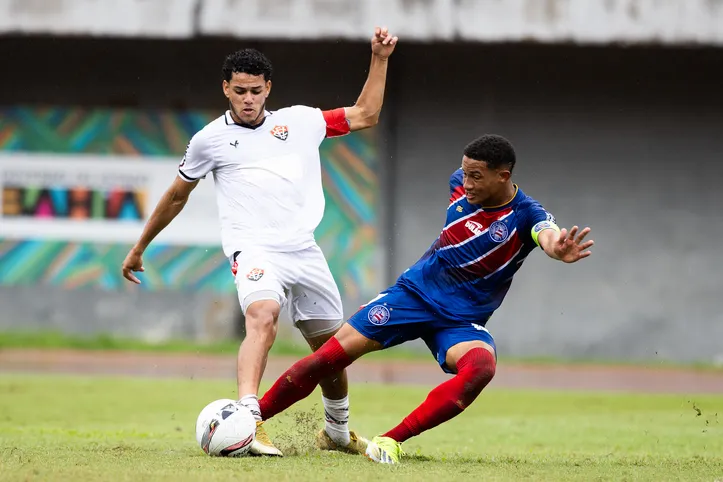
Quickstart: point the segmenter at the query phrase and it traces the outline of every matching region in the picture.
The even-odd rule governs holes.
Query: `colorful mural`
[[[205,112],[140,111],[128,109],[97,109],[0,107],[0,152],[84,153],[159,156],[182,156],[189,138],[219,113]],[[317,241],[324,251],[343,296],[353,299],[364,298],[378,291],[380,281],[374,261],[378,243],[377,203],[378,199],[377,155],[374,134],[372,130],[324,141],[321,148],[323,182],[327,204],[324,218],[316,233]],[[118,275],[118,270],[129,246],[56,241],[0,239],[0,285],[46,283],[75,289],[92,286],[108,289],[127,289]],[[186,289],[226,292],[233,289],[227,262],[219,246],[174,246],[152,245],[144,259],[146,270],[142,287],[149,290]],[[132,209],[139,204],[132,201],[143,193],[123,193],[109,197],[108,193],[83,193],[9,190],[2,199],[5,215],[24,216],[47,212],[76,219],[116,216],[141,216],[145,214]]]
[[[125,245],[38,240],[2,240],[0,244],[0,281],[5,285],[24,285],[47,284],[73,289],[92,287],[109,290],[136,289],[134,285],[125,281],[120,275],[120,265],[127,253],[129,246]],[[142,279],[141,289],[150,290],[173,289],[207,290],[221,292],[235,292],[232,275],[227,259],[214,248],[198,247],[182,247],[152,244],[143,256],[146,272],[139,274]]]
[[[9,152],[81,153],[166,156],[173,155],[182,156],[188,141],[191,136],[219,114],[206,112],[144,111],[129,109],[96,109],[55,107],[41,108],[17,107],[2,107],[0,111],[0,151]]]

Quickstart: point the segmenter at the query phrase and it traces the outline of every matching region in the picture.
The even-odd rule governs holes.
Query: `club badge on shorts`
[[[264,269],[254,268],[247,274],[246,278],[252,281],[257,281],[262,278],[264,274]]]
[[[389,321],[390,315],[390,311],[386,306],[382,305],[376,305],[369,310],[368,314],[368,318],[369,322],[375,325],[383,325]]]
[[[277,125],[270,131],[273,136],[283,141],[287,140],[289,131],[287,126],[281,126]]]

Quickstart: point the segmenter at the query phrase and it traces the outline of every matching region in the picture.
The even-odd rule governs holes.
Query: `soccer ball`
[[[249,409],[233,400],[229,399],[221,399],[209,403],[200,413],[197,419],[196,430],[196,440],[202,450],[209,455],[227,457],[238,457],[247,453],[255,439],[256,429],[256,421]]]

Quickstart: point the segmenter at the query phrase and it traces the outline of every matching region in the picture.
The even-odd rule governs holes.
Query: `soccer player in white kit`
[[[289,307],[294,322],[314,351],[338,331],[344,320],[340,295],[323,254],[312,234],[323,217],[324,199],[321,181],[319,146],[324,139],[371,127],[377,124],[383,101],[388,60],[398,40],[384,28],[376,28],[371,40],[372,56],[368,78],[355,105],[326,111],[299,105],[268,112],[265,107],[271,88],[272,65],[264,55],[253,49],[240,50],[228,56],[223,65],[223,91],[229,102],[228,110],[192,137],[179,167],[178,175],[151,215],[138,241],[122,264],[123,277],[135,283],[141,282],[132,272],[143,271],[142,254],[149,244],[181,211],[199,180],[213,173],[220,219],[223,250],[231,265],[246,326],[246,335],[238,352],[237,375],[239,402],[249,408],[257,419],[257,436],[250,452],[256,455],[282,455],[263,429],[257,395],[269,352],[277,333],[277,321],[282,307]],[[348,429],[349,402],[346,372],[340,372],[321,382],[326,424],[317,437],[318,448],[364,454],[367,441]]]

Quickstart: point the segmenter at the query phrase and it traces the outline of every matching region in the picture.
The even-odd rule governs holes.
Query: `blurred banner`
[[[178,161],[171,159],[164,160],[125,156],[14,154],[0,156],[0,181],[2,189],[2,209],[0,217],[0,232],[4,238],[27,238],[75,241],[135,243],[149,215],[176,175]],[[210,178],[199,184],[186,208],[157,238],[157,242],[177,245],[192,244],[216,245],[220,243],[219,227],[213,182]]]
[[[385,25],[407,40],[428,41],[515,41],[566,42],[601,44],[622,42],[631,43],[723,45],[723,2],[716,0],[380,0],[57,0],[0,0],[0,32],[69,34],[76,35],[188,38],[200,35],[272,39],[308,39],[331,38],[367,40],[374,25]]]

